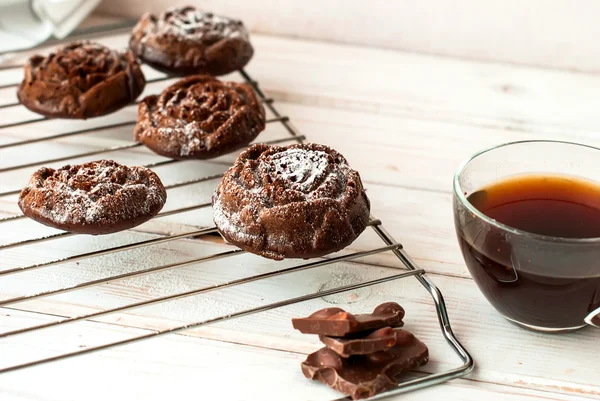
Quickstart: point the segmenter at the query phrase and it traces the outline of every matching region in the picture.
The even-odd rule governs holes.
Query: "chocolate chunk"
[[[293,327],[301,332],[305,334],[316,334],[326,336],[343,337],[349,334],[362,332],[370,330],[374,330],[388,326],[397,327],[403,324],[402,320],[405,314],[404,309],[398,304],[394,302],[388,302],[380,305],[370,314],[360,314],[354,315],[339,308],[328,308],[320,310],[305,318],[298,318],[292,319]]]
[[[413,334],[405,330],[399,329],[394,329],[390,327],[386,327],[377,330],[363,337],[347,338],[340,338],[320,335],[319,338],[326,346],[334,351],[339,355],[346,358],[352,355],[365,355],[374,353],[380,351],[384,351],[396,345],[403,346],[409,344],[413,341]]]
[[[428,362],[428,351],[427,346],[412,335],[407,343],[395,345],[386,351],[381,351],[366,355],[357,355],[344,358],[337,354],[332,349],[325,347],[310,355],[302,365],[303,374],[308,378],[318,380],[343,393],[350,396],[355,400],[369,397],[394,387],[398,384],[398,378],[403,372],[422,366]]]

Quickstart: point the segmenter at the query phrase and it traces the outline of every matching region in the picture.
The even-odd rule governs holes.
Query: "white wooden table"
[[[372,203],[373,213],[443,291],[455,333],[476,360],[476,369],[469,377],[393,398],[408,400],[442,399],[457,400],[569,400],[600,399],[599,332],[588,328],[568,335],[544,335],[523,330],[502,319],[485,300],[470,277],[455,240],[451,204],[452,175],[459,162],[481,148],[504,142],[531,138],[564,139],[600,146],[600,76],[460,60],[264,36],[253,36],[256,54],[247,70],[308,139],[337,148],[361,174]],[[421,372],[440,372],[461,364],[442,338],[429,294],[412,278],[276,309],[265,313],[11,373],[0,375],[0,400],[107,400],[219,399],[236,400],[331,400],[340,396],[322,384],[304,379],[298,364],[320,345],[317,339],[292,330],[290,319],[333,304],[361,313],[384,301],[398,301],[407,308],[406,326],[430,346],[431,361]],[[393,274],[400,265],[390,252],[363,259],[310,270],[76,324],[0,340],[0,366],[84,348],[325,289]],[[0,332],[202,287],[299,263],[292,260],[274,264],[252,255],[237,255],[226,260],[203,263],[0,308]],[[0,278],[0,300],[232,249],[217,241],[187,239],[92,259],[87,259]],[[103,248],[212,226],[210,208],[154,220],[128,232],[97,238],[76,236],[0,252],[0,270],[22,266]],[[130,125],[126,127],[0,151],[0,168],[132,142]],[[111,116],[83,122],[53,121],[0,129],[0,144],[136,118],[134,106]],[[166,184],[223,171],[236,156],[230,155],[206,163],[189,162],[155,169]],[[170,191],[166,210],[209,200],[216,181]],[[0,225],[0,244],[56,232],[23,219]],[[141,148],[107,154],[119,162],[143,164],[162,159]],[[0,192],[22,187],[33,168],[0,174]],[[354,252],[382,245],[369,230],[346,250]],[[1,124],[36,116],[18,107],[0,110]],[[18,213],[14,196],[0,198],[1,217]],[[285,134],[281,126],[271,124],[259,139],[273,140]],[[21,70],[0,71],[0,85],[19,81]],[[15,88],[0,89],[0,105],[15,101]],[[102,43],[124,47],[125,35],[103,39]],[[148,85],[146,93],[158,92],[167,82]]]

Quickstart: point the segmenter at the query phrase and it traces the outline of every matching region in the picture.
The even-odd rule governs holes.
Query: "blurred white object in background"
[[[79,25],[83,19],[89,15],[101,0],[0,0],[0,53],[4,53],[22,49],[30,48],[43,42],[53,36],[59,39],[63,38]],[[0,62],[2,61],[0,54]]]

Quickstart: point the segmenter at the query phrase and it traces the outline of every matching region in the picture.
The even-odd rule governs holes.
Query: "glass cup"
[[[476,191],[509,177],[523,174],[572,176],[600,183],[600,149],[573,143],[553,141],[526,141],[506,144],[482,151],[463,163],[459,168],[454,179],[454,213],[455,227],[462,252],[468,268],[477,285],[496,310],[509,320],[529,329],[547,332],[558,332],[576,330],[589,324],[600,328],[600,238],[585,238],[581,239],[552,237],[530,233],[504,225],[480,212],[467,198]]]

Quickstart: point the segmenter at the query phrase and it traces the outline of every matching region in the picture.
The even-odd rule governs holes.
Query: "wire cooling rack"
[[[0,366],[0,374],[100,351],[119,346],[216,323],[243,317],[310,300],[392,281],[413,277],[427,290],[436,309],[442,335],[462,362],[461,366],[451,370],[419,377],[403,382],[398,387],[372,398],[380,399],[408,391],[426,387],[467,375],[474,366],[473,359],[453,334],[442,293],[384,228],[380,219],[371,216],[370,227],[382,241],[381,246],[367,251],[356,252],[321,260],[306,262],[301,265],[273,270],[268,272],[174,294],[158,297],[90,313],[73,316],[41,324],[9,331],[0,332],[0,339],[40,330],[95,318],[223,289],[291,273],[315,268],[386,252],[392,252],[405,268],[399,273],[376,279],[348,285],[343,285],[233,313],[152,332],[71,352],[59,354],[9,366]],[[103,284],[202,263],[224,259],[243,252],[237,248],[223,252],[204,256],[180,262],[165,264],[49,290],[0,300],[0,308],[10,307],[23,302],[98,286]],[[177,234],[161,236],[124,245],[82,253],[39,263],[0,270],[0,285],[3,277],[62,264],[78,261],[174,241],[186,238],[200,238],[218,233],[214,226]],[[272,144],[293,141],[300,143],[306,140],[291,123],[289,117],[281,114],[275,106],[274,100],[266,96],[255,81],[243,70],[239,70],[241,78],[253,87],[272,117],[266,121],[270,124],[282,124],[286,136],[266,142]],[[133,120],[64,132],[0,144],[0,150],[19,146],[26,152],[29,145],[88,134],[98,131],[135,125]],[[0,174],[85,157],[96,156],[140,147],[140,143],[132,142],[126,144],[60,157],[54,157],[0,168]],[[4,251],[25,246],[30,246],[76,235],[67,231],[8,243],[0,244],[0,260]],[[113,25],[76,32],[69,40],[125,33],[133,25],[129,23]],[[166,186],[167,191],[203,182],[217,181],[223,174],[216,174],[197,178],[179,181]],[[160,213],[157,218],[211,207],[211,203],[201,203]],[[0,129],[23,126],[48,120],[44,117],[34,117],[0,125]],[[14,107],[22,107],[17,103],[0,104],[0,122]],[[180,163],[176,160],[162,160],[144,165],[150,168]],[[0,219],[0,231],[5,223],[26,219],[22,214]],[[20,188],[0,192],[0,199],[20,193]],[[0,71],[23,68],[20,64],[0,66]],[[147,80],[149,84],[173,78],[163,76]],[[1,85],[0,89],[17,88],[18,82]]]

